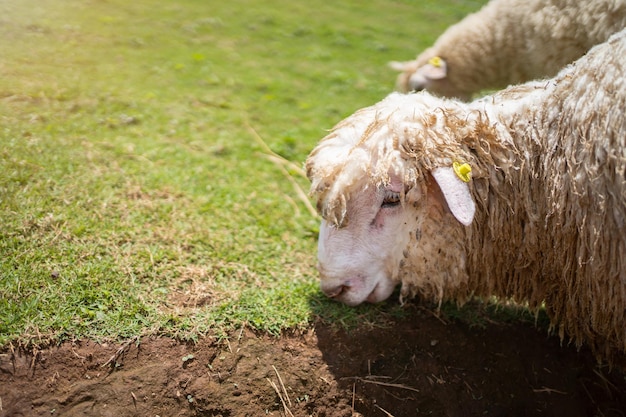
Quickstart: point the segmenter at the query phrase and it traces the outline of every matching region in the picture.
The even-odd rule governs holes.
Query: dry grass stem
[[[307,178],[306,174],[302,168],[290,161],[284,158],[272,150],[261,137],[255,129],[246,122],[245,125],[248,130],[252,133],[253,137],[258,144],[262,147],[265,152],[276,159],[280,164],[288,166],[295,171],[301,176],[306,179]]]
[[[294,217],[299,218],[301,214],[301,212],[298,206],[294,200],[288,195],[287,194],[283,194],[283,195],[285,199],[292,207],[294,211]]]
[[[118,358],[128,350],[130,346],[133,341],[138,341],[138,337],[134,337],[126,342],[117,350],[115,354],[110,357],[108,361],[104,363],[101,367],[105,367],[109,365],[115,366],[115,362],[117,362]]]
[[[598,370],[594,369],[593,371],[600,379],[603,383],[604,387],[607,392],[611,392],[611,388],[614,390],[619,391],[619,389],[610,381],[600,372]]]
[[[445,325],[447,325],[450,324],[440,317],[440,315],[425,307],[421,306],[420,305],[419,309],[426,312],[430,314],[435,318]]]
[[[326,383],[326,384],[331,385],[331,382],[327,379],[321,376],[320,375],[320,379]]]
[[[243,333],[245,329],[245,323],[241,326],[237,340],[238,344],[240,342],[243,336]]]
[[[389,417],[394,417],[393,415],[385,410],[381,407],[375,404],[375,407],[382,411],[384,413]]]
[[[36,347],[34,347],[32,353],[32,361],[31,359],[30,369],[32,370],[32,374],[34,377],[35,370],[35,366],[39,351],[38,350]]]
[[[305,205],[310,213],[314,218],[318,217],[317,211],[311,203],[307,195],[285,167],[286,166],[294,171],[304,178],[307,178],[306,173],[299,166],[277,154],[269,147],[254,128],[247,123],[246,124],[246,128],[251,132],[254,139],[263,149],[266,153],[265,157],[276,165],[280,169],[282,173],[292,185],[298,197]]]
[[[266,378],[269,383],[275,391],[279,398],[282,404],[286,414],[291,417],[294,417],[293,413],[290,410],[285,401],[281,392],[278,388],[275,383],[268,378]]]
[[[274,370],[276,374],[280,384],[282,390],[290,406],[292,406],[292,404],[289,397],[283,382],[281,377],[277,369],[273,364],[272,367]]]
[[[87,358],[80,355],[72,348],[71,351],[74,355],[75,356],[82,361],[83,361]]]
[[[276,164],[281,171],[287,179],[292,185],[294,189],[300,200],[304,203],[308,210],[310,214],[314,217],[318,216],[316,209],[314,208],[306,194],[299,185],[285,168],[284,166],[280,164],[282,158],[271,155],[265,155],[269,160],[273,162],[279,162]]]
[[[418,389],[401,384],[389,383],[377,381],[371,379],[358,377],[353,377],[354,379],[362,382],[365,383],[383,386],[408,390],[415,392],[420,392]]]
[[[567,395],[567,393],[562,391],[545,387],[540,388],[542,389],[533,389],[533,392],[538,393],[556,393],[564,395]]]

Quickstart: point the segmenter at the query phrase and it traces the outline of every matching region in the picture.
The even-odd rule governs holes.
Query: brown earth
[[[20,351],[7,351],[0,355],[0,416],[168,416],[421,416],[626,416],[626,378],[620,369],[599,366],[588,351],[561,345],[558,339],[527,323],[492,323],[482,327],[472,327],[460,322],[445,322],[423,307],[410,306],[406,317],[396,320],[387,328],[362,328],[350,331],[336,330],[320,323],[307,333],[274,337],[243,330],[233,334],[226,340],[204,339],[192,345],[165,338],[145,338],[117,345],[78,341],[28,354]]]

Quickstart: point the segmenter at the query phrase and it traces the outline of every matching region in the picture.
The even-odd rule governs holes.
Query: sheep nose
[[[346,283],[339,285],[330,285],[326,284],[326,285],[322,283],[321,288],[322,292],[327,296],[330,298],[334,298],[338,297],[350,288],[350,285]]]

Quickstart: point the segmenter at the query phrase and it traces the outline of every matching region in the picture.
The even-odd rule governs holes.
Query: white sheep
[[[401,299],[417,295],[431,299],[464,301],[473,296],[507,299],[526,304],[535,311],[543,305],[562,338],[566,333],[579,345],[585,341],[603,357],[626,350],[626,29],[590,51],[586,56],[565,68],[554,78],[515,86],[471,103],[436,97],[426,92],[405,95],[394,93],[376,105],[360,110],[337,125],[310,154],[305,165],[322,219],[319,236],[318,265],[323,293],[349,305],[383,301],[402,283]]]
[[[626,0],[492,0],[482,8],[450,27],[438,38],[434,45],[423,52],[414,61],[389,63],[391,67],[402,72],[396,80],[396,89],[406,92],[426,89],[438,95],[468,100],[473,94],[485,89],[497,89],[535,79],[554,76],[561,68],[579,58],[594,45],[606,41],[610,35],[626,27]]]

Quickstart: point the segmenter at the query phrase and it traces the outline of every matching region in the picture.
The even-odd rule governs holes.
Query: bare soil
[[[396,320],[387,328],[364,327],[349,331],[337,330],[320,323],[306,333],[287,335],[277,338],[243,329],[222,340],[207,338],[192,344],[165,338],[145,338],[122,344],[97,344],[85,339],[35,352],[5,351],[0,357],[0,416],[162,416],[421,416],[626,416],[626,383],[623,368],[599,366],[588,351],[561,345],[559,339],[528,323],[494,323],[478,328],[459,322],[444,322],[423,307],[411,306],[406,317]]]

